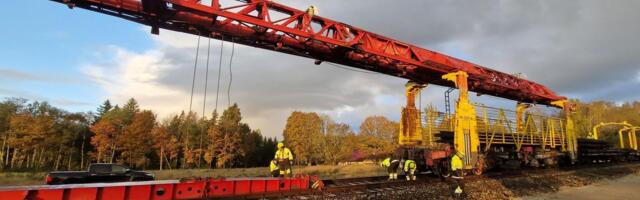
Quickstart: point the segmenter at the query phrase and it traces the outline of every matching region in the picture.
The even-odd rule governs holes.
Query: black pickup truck
[[[66,184],[89,183],[105,183],[116,182],[139,181],[145,181],[154,180],[155,176],[151,173],[140,171],[135,171],[121,165],[115,164],[97,163],[90,165],[88,171],[56,171],[48,173],[45,179],[45,183],[50,185],[57,184]]]

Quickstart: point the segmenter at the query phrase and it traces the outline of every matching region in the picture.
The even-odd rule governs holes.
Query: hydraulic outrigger
[[[575,125],[571,114],[575,109],[575,104],[571,103],[567,100],[559,100],[551,102],[552,105],[562,108],[564,112],[565,122],[564,128],[565,132],[566,147],[565,150],[569,152],[571,162],[574,163],[577,159],[577,135],[575,131]]]
[[[399,136],[399,145],[407,147],[412,147],[424,145],[423,139],[422,128],[422,124],[421,111],[417,109],[415,105],[415,101],[416,97],[420,95],[421,90],[428,86],[425,84],[421,84],[410,81],[405,85],[406,106],[402,108],[401,115]]]
[[[461,71],[446,74],[441,77],[444,79],[454,82],[455,86],[459,89],[459,97],[456,103],[456,111],[454,117],[454,146],[457,151],[464,153],[463,159],[464,169],[472,169],[477,167],[479,159],[479,149],[480,145],[477,127],[477,117],[474,106],[471,103],[468,97],[468,81],[467,83],[468,73]]]

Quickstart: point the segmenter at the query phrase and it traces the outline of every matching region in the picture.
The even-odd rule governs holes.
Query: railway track
[[[244,188],[258,188],[259,185],[248,187],[247,180],[265,184],[259,180],[235,179],[230,179],[225,182],[221,180],[197,181],[182,181],[174,180],[146,182],[128,183],[93,184],[49,186],[18,186],[14,188],[4,188],[4,195],[9,195],[8,199],[30,199],[31,195],[37,195],[46,199],[76,199],[74,198],[62,198],[66,195],[73,195],[82,191],[91,196],[102,197],[94,199],[105,199],[101,193],[109,192],[116,188],[120,188],[128,191],[120,194],[135,192],[139,195],[152,193],[161,199],[170,199],[158,193],[167,191],[173,195],[173,199],[219,199],[219,197],[228,197],[228,199],[391,199],[401,199],[408,196],[419,199],[444,199],[448,198],[452,179],[443,179],[427,174],[420,174],[417,181],[406,181],[404,176],[399,176],[399,180],[388,181],[386,176],[321,180],[307,176],[299,180],[307,184],[313,183],[324,187],[298,186],[302,189],[281,190],[277,192],[256,193],[252,194],[246,190],[230,190],[226,192],[241,191],[224,195],[209,190],[219,191],[217,187],[230,188],[222,184],[222,182]],[[529,169],[494,171],[478,176],[466,176],[464,183],[476,188],[468,190],[475,195],[485,195],[479,192],[494,191],[503,191],[510,186],[517,187],[521,183],[525,183],[524,188],[515,188],[527,191],[536,190],[526,185],[539,185],[543,188],[548,188],[554,179],[562,181],[574,178],[595,177],[614,177],[611,175],[622,175],[640,172],[640,163],[634,163],[614,163],[581,165],[567,168],[553,169]],[[284,184],[294,184],[294,182],[281,181],[267,178],[269,183],[283,184],[275,187],[288,187]],[[17,197],[28,190],[28,195],[18,198],[10,198]],[[97,194],[88,194],[92,191],[96,192],[97,188],[101,188]],[[493,183],[495,187],[489,187],[486,183]],[[62,197],[54,197],[50,195],[62,194]],[[201,195],[203,188],[207,195]],[[563,185],[554,184],[556,188]],[[561,180],[555,177],[566,177]],[[61,193],[50,193],[57,190]],[[159,199],[150,197],[145,199]],[[71,190],[64,188],[76,188]],[[128,198],[132,199],[143,199],[141,198]]]
[[[283,193],[257,197],[247,197],[247,199],[299,199],[303,200],[310,199],[382,199],[391,195],[399,194],[400,196],[406,192],[415,188],[410,186],[416,186],[440,183],[451,184],[450,179],[444,179],[427,174],[420,174],[417,181],[408,181],[404,180],[404,176],[400,175],[398,180],[392,181],[387,180],[386,176],[323,180],[324,189],[320,191],[302,191],[289,193],[285,194]],[[583,165],[564,168],[507,170],[505,171],[494,171],[488,172],[482,175],[470,175],[465,177],[465,183],[471,183],[488,179],[496,179],[500,180],[529,177],[537,177],[564,176],[573,174],[584,169],[613,170],[618,168],[635,167],[640,166],[638,163],[616,164],[610,164],[588,165]]]

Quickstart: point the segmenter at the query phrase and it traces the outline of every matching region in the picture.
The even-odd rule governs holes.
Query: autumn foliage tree
[[[373,157],[378,157],[387,155],[393,152],[397,148],[397,144],[399,131],[399,124],[386,118],[382,116],[370,116],[365,119],[360,126],[360,131],[359,133],[362,137],[362,142],[360,143],[366,144],[363,148],[363,150]]]
[[[95,135],[90,139],[91,143],[95,149],[94,155],[96,162],[106,162],[110,159],[107,159],[111,154],[112,149],[115,142],[115,135],[117,132],[117,128],[115,124],[110,122],[106,120],[102,120],[97,123],[93,125],[90,129]]]
[[[160,121],[151,110],[142,110],[135,99],[130,99],[123,104],[119,105],[106,101],[99,106],[96,113],[86,112],[66,112],[47,103],[16,98],[10,98],[0,102],[0,170],[5,171],[84,170],[91,162],[111,162],[124,164],[134,168],[147,169],[185,169],[203,167],[214,168],[267,166],[276,151],[277,138],[266,138],[260,130],[253,129],[243,121],[240,107],[236,104],[224,110],[220,115],[214,111],[210,117],[184,112],[164,117]],[[397,146],[399,124],[382,116],[369,116],[358,127],[356,134],[350,125],[334,121],[331,117],[311,112],[294,111],[287,119],[283,133],[285,144],[292,150],[297,163],[302,164],[332,164],[369,159],[378,159],[391,153]],[[601,122],[624,121],[640,126],[640,102],[616,103],[600,101],[585,103],[573,101],[578,104],[576,111],[572,114],[579,137],[587,137],[593,126]],[[599,130],[601,138],[617,145],[617,127],[604,127]]]
[[[338,123],[334,121],[327,115],[321,117],[323,121],[322,126],[323,134],[323,138],[321,148],[322,155],[324,163],[335,164],[341,161],[348,161],[353,159],[353,153],[357,148],[357,144],[351,142],[354,140],[349,140],[356,136],[348,124]]]
[[[175,135],[170,133],[168,128],[166,124],[161,124],[153,128],[151,132],[151,137],[153,145],[154,150],[158,157],[158,165],[160,170],[163,170],[165,165],[171,167],[171,160],[174,160],[178,155],[179,146],[178,139]]]
[[[319,115],[313,112],[309,113],[294,111],[288,118],[283,132],[284,142],[293,152],[295,160],[303,164],[311,164],[318,163],[322,158],[322,154],[321,150],[323,145],[323,136],[322,132],[323,122]]]
[[[134,112],[131,124],[126,127],[120,137],[119,136],[117,142],[121,148],[121,163],[126,163],[130,166],[138,168],[144,168],[149,161],[148,158],[148,154],[152,153],[153,144],[151,139],[152,137],[152,131],[155,126],[155,115],[149,110]]]

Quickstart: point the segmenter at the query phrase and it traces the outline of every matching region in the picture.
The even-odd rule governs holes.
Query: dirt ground
[[[639,188],[640,178],[640,164],[628,164],[616,166],[604,167],[574,170],[560,170],[553,172],[538,173],[534,172],[519,176],[504,178],[478,178],[465,181],[467,195],[466,199],[490,200],[499,199],[518,199],[527,200],[550,199],[640,199],[640,197],[630,195]],[[409,187],[405,190],[383,195],[374,199],[453,199],[450,194],[452,183],[440,181],[423,185]]]
[[[544,194],[536,196],[532,196],[522,197],[523,200],[549,200],[572,199],[594,200],[615,199],[623,200],[628,199],[640,199],[640,197],[636,194],[640,186],[640,173],[634,173],[618,179],[603,180],[587,186],[577,187],[561,187],[560,191],[556,193]]]

